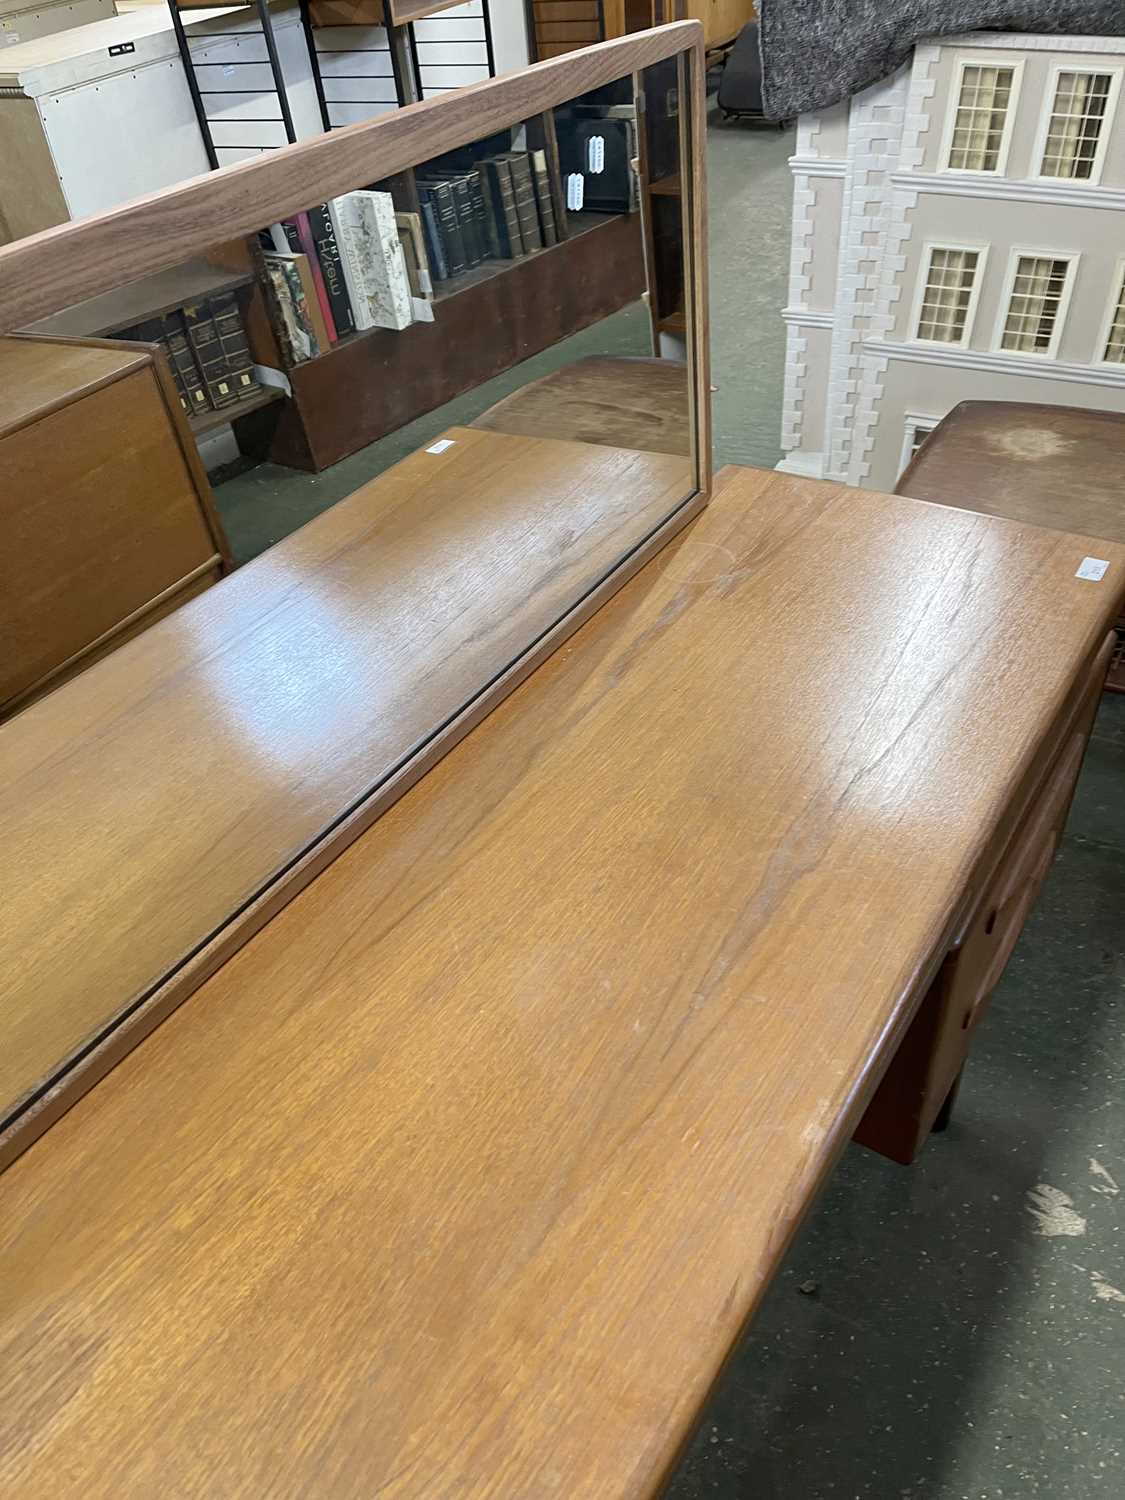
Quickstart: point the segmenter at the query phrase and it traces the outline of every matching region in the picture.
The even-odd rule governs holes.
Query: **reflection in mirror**
[[[47,1121],[36,1100],[71,1098],[196,984],[410,785],[701,503],[691,245],[692,179],[681,149],[683,59],[669,60],[558,102],[549,85],[497,80],[491,97],[519,99],[518,116],[494,107],[480,137],[439,129],[446,101],[420,111],[412,167],[355,186],[303,204],[273,189],[271,220],[177,264],[161,243],[176,232],[164,207],[130,229],[165,267],[64,308],[0,343],[9,380],[0,436],[28,494],[1,594],[0,725],[7,775],[0,797],[8,869],[19,877],[0,884],[16,965],[0,966],[0,1160]],[[191,190],[215,195],[217,225],[225,172]],[[299,151],[339,152],[332,135]]]

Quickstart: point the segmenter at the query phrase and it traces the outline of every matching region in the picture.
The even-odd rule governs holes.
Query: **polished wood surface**
[[[445,452],[419,452],[73,682],[0,729],[0,892],[6,939],[0,975],[4,1044],[0,1051],[0,1119],[13,1120],[86,1048],[496,678],[693,491],[688,460],[453,428]]]
[[[922,445],[895,488],[898,493],[1026,522],[1125,542],[1125,413],[1034,404],[973,401],[957,405]]]
[[[1112,613],[1109,589],[1074,578],[1090,540],[772,472],[729,476],[710,508],[0,1179],[0,1485],[23,1499],[164,1494],[371,1497],[652,1496],[667,1475],[721,1366],[867,1099],[952,935],[963,890]],[[1125,568],[1125,548],[1106,543],[1114,574]]]
[[[0,718],[11,714],[138,628],[204,581],[216,581],[223,572],[226,549],[204,473],[180,413],[178,399],[150,350],[130,346],[90,345],[0,338],[0,609]]]
[[[514,434],[537,435],[546,431],[557,437],[590,443],[687,456],[692,452],[687,367],[681,362],[650,357],[593,355],[557,370],[505,397],[472,422],[472,427]]]
[[[659,61],[689,51],[696,54],[702,78],[702,27],[686,21],[612,41],[457,90],[189,180],[76,223],[57,226],[0,249],[0,333],[13,330],[70,305],[209,252],[219,225],[224,239],[256,234],[262,227],[326,199],[388,177]]]
[[[0,338],[0,439],[126,375],[142,369],[150,362],[148,355],[134,346],[78,343],[64,345],[35,339]]]

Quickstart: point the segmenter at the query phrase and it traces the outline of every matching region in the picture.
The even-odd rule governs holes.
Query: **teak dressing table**
[[[688,322],[696,486],[658,500],[664,455],[600,458],[617,497],[638,474],[633,530],[607,509],[585,542],[548,506],[489,612],[495,633],[427,641],[419,599],[407,609],[415,686],[397,761],[389,736],[402,711],[373,715],[366,658],[394,621],[385,554],[465,524],[427,503],[422,453],[0,729],[0,761],[29,777],[0,813],[58,842],[24,855],[45,874],[62,864],[73,809],[109,794],[89,739],[191,749],[223,757],[224,777],[171,778],[143,819],[119,803],[120,837],[87,842],[88,874],[24,925],[6,1021],[23,1040],[3,1080],[13,1121],[0,1188],[0,1487],[16,1495],[649,1496],[658,1492],[816,1191],[852,1132],[905,1159],[932,1124],[1052,853],[1078,768],[1125,574],[1125,547],[917,501],[765,472],[724,469],[708,509],[704,280],[697,248]],[[689,23],[575,54],[448,101],[483,112],[679,55],[697,193],[688,214],[700,235],[701,32]],[[200,696],[208,675],[231,691],[257,670],[273,683],[274,722],[228,739]],[[346,598],[379,600],[320,622],[343,672],[298,671],[298,704],[283,699],[309,600]],[[68,243],[96,283],[99,220],[41,236],[42,275],[17,320],[47,311]],[[293,151],[296,171],[396,140],[410,122],[395,117]],[[184,221],[216,182],[194,184],[120,214],[140,226]],[[268,218],[282,153],[245,176],[246,229]],[[35,1015],[35,971],[70,934],[74,946]],[[537,443],[512,433],[458,428],[454,443]],[[135,922],[114,902],[113,871],[132,886]],[[1100,584],[1076,576],[1091,551],[1109,563]],[[545,565],[554,544],[570,570],[570,587]],[[196,968],[168,955],[218,943]],[[514,487],[488,481],[499,515]],[[141,901],[147,870],[160,899]]]

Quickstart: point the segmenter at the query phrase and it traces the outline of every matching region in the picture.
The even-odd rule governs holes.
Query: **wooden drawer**
[[[982,859],[970,888],[969,912],[854,1135],[856,1140],[904,1164],[911,1163],[931,1129],[964,1064],[973,1030],[982,1018],[1055,856],[1076,783],[1113,644],[1112,636],[1106,640],[1059,715],[1030,776],[999,826],[1004,837],[998,852],[995,840]]]
[[[21,407],[0,423],[0,520],[5,538],[0,557],[0,715],[11,712],[180,602],[222,573],[221,534],[208,507],[209,493],[189,438],[171,407],[153,353],[133,345],[80,345],[12,339],[0,341],[0,379],[21,382]]]

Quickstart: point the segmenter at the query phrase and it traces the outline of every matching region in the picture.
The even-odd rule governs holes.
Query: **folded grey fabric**
[[[916,41],[974,31],[1125,35],[1125,0],[759,0],[764,114],[771,119],[782,119],[830,105],[892,73],[908,57]]]

